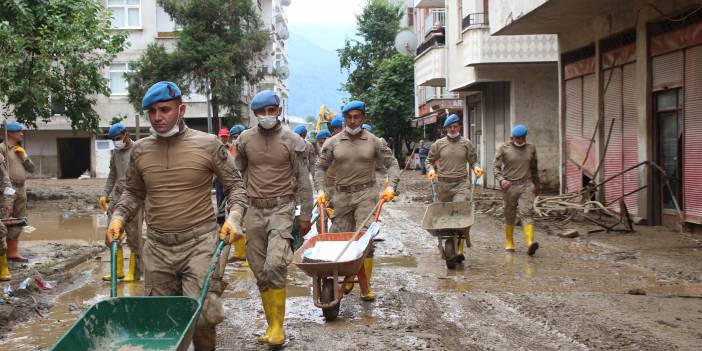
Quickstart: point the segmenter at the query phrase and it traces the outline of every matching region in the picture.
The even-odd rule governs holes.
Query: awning
[[[427,115],[422,117],[418,117],[412,120],[411,125],[416,128],[421,126],[428,125],[432,124],[437,122],[439,113],[439,111],[434,111]]]

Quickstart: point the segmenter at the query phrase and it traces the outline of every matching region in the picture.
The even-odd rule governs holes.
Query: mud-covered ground
[[[360,301],[357,288],[342,300],[339,319],[328,323],[312,302],[311,279],[291,264],[290,268],[285,326],[288,337],[287,349],[292,350],[568,350],[573,349],[696,350],[702,343],[702,237],[672,232],[664,228],[638,227],[636,233],[586,233],[592,227],[574,223],[562,228],[552,224],[537,223],[536,237],[541,247],[534,257],[526,256],[521,228],[516,231],[517,253],[504,253],[501,221],[491,214],[479,214],[471,232],[473,247],[467,251],[467,260],[455,270],[448,270],[439,256],[436,239],[421,229],[421,221],[430,196],[428,184],[415,172],[406,172],[400,187],[398,200],[384,207],[380,240],[376,245],[373,285],[378,297],[375,302]],[[46,350],[88,306],[109,294],[108,285],[98,280],[108,269],[104,259],[76,267],[83,284],[58,297],[49,312],[31,316],[32,323],[18,326],[0,341],[0,349]],[[228,266],[226,276],[230,284],[224,295],[226,319],[218,328],[219,350],[267,350],[255,340],[265,328],[265,321],[253,275],[250,270],[233,263]],[[67,205],[58,205],[59,201],[49,202],[67,219],[63,228],[83,233],[76,228],[90,224],[78,220],[94,203],[101,190],[100,181],[77,181],[73,184],[59,183],[72,194]],[[477,207],[484,212],[497,194],[481,189],[475,197],[483,202]],[[138,295],[142,291],[139,284],[122,282],[119,294]],[[555,235],[566,229],[577,229],[581,235],[573,240]],[[43,197],[58,192],[49,180],[44,182]],[[34,213],[57,211],[43,208],[39,200]]]

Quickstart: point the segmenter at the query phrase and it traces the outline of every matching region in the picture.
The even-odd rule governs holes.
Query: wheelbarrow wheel
[[[456,250],[454,240],[451,238],[444,241],[444,250],[446,265],[448,269],[456,269],[457,264]]]
[[[335,300],[335,293],[336,283],[333,278],[325,278],[322,285],[321,298],[322,303],[329,303]],[[335,306],[327,308],[322,308],[323,315],[327,321],[331,321],[335,320],[338,316],[340,308],[340,303],[337,303]]]

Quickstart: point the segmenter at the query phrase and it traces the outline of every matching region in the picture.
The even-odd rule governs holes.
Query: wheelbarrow
[[[342,297],[352,289],[345,289],[345,285],[358,283],[363,294],[368,294],[369,286],[363,263],[372,247],[370,242],[360,257],[350,260],[340,260],[338,256],[334,262],[305,262],[303,257],[306,250],[314,247],[317,242],[326,241],[347,242],[360,240],[366,235],[372,235],[361,230],[372,214],[373,222],[377,222],[384,202],[380,200],[373,211],[356,232],[329,233],[325,232],[325,209],[320,205],[320,233],[306,241],[294,254],[292,263],[302,270],[305,274],[311,277],[313,282],[313,301],[315,306],[322,309],[323,315],[327,321],[335,320],[338,316]],[[374,228],[378,226],[370,225]]]
[[[426,209],[422,222],[422,228],[438,239],[438,246],[442,257],[445,261],[448,269],[455,269],[458,263],[458,258],[457,251],[461,239],[468,240],[470,238],[465,235],[474,222],[474,208],[473,195],[477,182],[477,177],[471,192],[470,201],[454,202],[438,202],[434,182],[431,183],[434,202]]]
[[[97,303],[89,308],[58,341],[51,349],[55,351],[120,350],[169,350],[184,351],[188,349],[194,333],[194,328],[204,304],[212,275],[218,263],[218,259],[225,245],[225,241],[219,240],[209,266],[199,298],[184,296],[117,297],[116,259],[117,241],[112,241],[111,276],[111,298]]]

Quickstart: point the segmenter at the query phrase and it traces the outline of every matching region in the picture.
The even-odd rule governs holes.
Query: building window
[[[125,74],[131,72],[132,72],[129,63],[114,63],[109,66],[108,73],[109,84],[111,91],[111,95],[127,95],[128,91],[127,92],[128,83]]]
[[[126,29],[127,28],[141,28],[140,13],[140,0],[107,0],[108,9],[112,14],[112,28]]]

